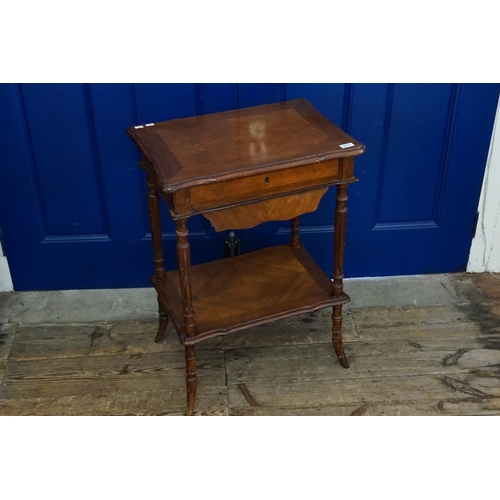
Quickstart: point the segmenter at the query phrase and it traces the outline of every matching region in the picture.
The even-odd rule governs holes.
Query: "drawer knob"
[[[265,179],[265,183],[268,184],[269,184],[270,180],[269,177],[266,177]]]

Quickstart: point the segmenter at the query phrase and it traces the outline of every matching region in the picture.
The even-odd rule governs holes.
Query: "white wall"
[[[0,292],[5,292],[13,290],[13,285],[8,264],[7,259],[4,255],[0,242]]]
[[[475,237],[472,242],[467,271],[472,272],[483,272],[487,270],[494,272],[500,272],[500,100],[499,102],[490,147],[489,153],[478,210],[479,216]]]

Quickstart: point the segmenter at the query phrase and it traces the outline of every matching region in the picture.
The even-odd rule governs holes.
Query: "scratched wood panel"
[[[145,391],[173,389],[182,391],[185,387],[185,362],[183,352],[159,352],[142,354],[44,359],[32,360],[9,360],[3,386],[0,390],[0,399],[17,398],[52,397],[91,394],[97,395],[121,391]],[[225,387],[224,357],[222,352],[210,351],[198,352],[199,391],[203,393],[204,387]]]
[[[186,406],[186,396],[184,383],[176,387],[171,386],[163,390],[155,390],[121,391],[109,393],[76,395],[53,397],[35,397],[16,399],[0,399],[0,415],[22,416],[27,415],[51,415],[66,416],[81,415],[85,416],[130,415],[158,415],[181,416],[185,414]],[[218,386],[210,387],[200,382],[196,402],[195,415],[228,415],[227,391],[225,386]]]
[[[401,330],[410,329],[420,329],[422,326],[441,327],[447,324],[455,325],[458,328],[471,328],[474,326],[466,312],[451,304],[428,306],[414,306],[378,307],[360,309],[354,309],[352,312],[356,326],[360,334],[360,338],[369,331],[375,330],[380,331],[387,330],[389,335],[396,333]]]
[[[5,360],[0,359],[0,391],[1,389],[3,380],[6,369],[7,363],[7,361]]]
[[[365,378],[361,381],[355,379],[333,380],[305,380],[276,384],[252,382],[228,386],[230,415],[477,415],[500,414],[500,391],[498,367],[483,367],[480,372],[414,376]]]
[[[439,401],[433,400],[420,403],[394,403],[388,402],[380,404],[364,404],[344,405],[338,404],[329,406],[313,407],[277,408],[272,407],[230,408],[230,416],[475,416],[500,415],[500,398],[495,398],[482,401]]]
[[[273,382],[278,384],[292,381],[330,379],[340,380],[373,377],[387,377],[457,372],[481,367],[486,364],[500,364],[500,350],[485,345],[480,339],[472,338],[446,339],[442,338],[421,339],[416,336],[413,341],[396,339],[383,342],[360,342],[345,344],[346,352],[352,368],[346,370],[341,368],[331,346],[324,344],[302,345],[247,349],[236,349],[226,353],[226,365],[228,384]]]
[[[9,355],[12,345],[15,333],[15,325],[11,324],[0,324],[0,360],[6,360]]]
[[[173,328],[169,326],[169,334],[161,344],[154,343],[158,323],[154,321],[132,322],[100,323],[84,325],[69,324],[45,325],[20,325],[11,351],[11,358],[20,360],[96,356],[104,356],[126,354],[130,355],[170,351],[184,351]]]
[[[475,338],[482,341],[486,346],[495,348],[499,347],[494,337],[500,332],[500,317],[496,318],[490,314],[477,314],[478,304],[457,304],[456,306],[451,305],[422,307],[376,308],[353,311],[353,317],[361,340],[368,341],[387,340],[392,339],[433,338],[440,337],[448,339]]]
[[[454,304],[442,304],[444,305],[376,307],[357,309],[355,311],[355,319],[357,326],[361,328],[407,326],[412,326],[424,324],[432,324],[453,323],[469,320],[467,314],[459,310]]]
[[[395,340],[400,339],[411,339],[415,338],[426,339],[431,339],[439,336],[451,339],[471,338],[475,338],[481,335],[481,326],[471,322],[463,322],[436,324],[411,325],[365,329],[359,328],[360,340],[366,342]]]
[[[15,326],[11,324],[1,324],[0,327],[0,388],[1,388],[3,380],[7,365],[7,359],[11,350],[12,345],[15,333]]]

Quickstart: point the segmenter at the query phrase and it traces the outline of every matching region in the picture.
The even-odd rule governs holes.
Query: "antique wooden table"
[[[290,101],[213,114],[130,127],[126,132],[143,154],[139,165],[147,174],[148,199],[155,267],[151,281],[158,293],[159,326],[155,341],[161,342],[170,318],[185,349],[187,381],[187,415],[193,414],[197,384],[195,346],[199,341],[279,319],[333,306],[333,346],[343,368],[349,367],[342,344],[342,305],[351,300],[343,291],[343,268],[345,243],[347,186],[356,180],[353,170],[354,156],[364,153],[364,146],[335,126],[303,98]],[[187,225],[188,217],[200,213],[210,220],[216,231],[248,228],[269,220],[292,220],[290,245],[274,247],[191,267]],[[299,215],[315,211],[328,186],[337,185],[334,234],[334,269],[333,284],[308,254],[299,237]],[[163,258],[160,219],[159,195],[163,198],[176,225],[178,271],[165,272]]]

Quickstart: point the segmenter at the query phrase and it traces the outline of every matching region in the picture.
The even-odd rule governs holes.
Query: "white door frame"
[[[488,271],[500,273],[500,99],[499,101],[490,146],[488,157],[478,209],[479,214],[475,236],[472,241],[467,270],[469,272],[481,272]]]

